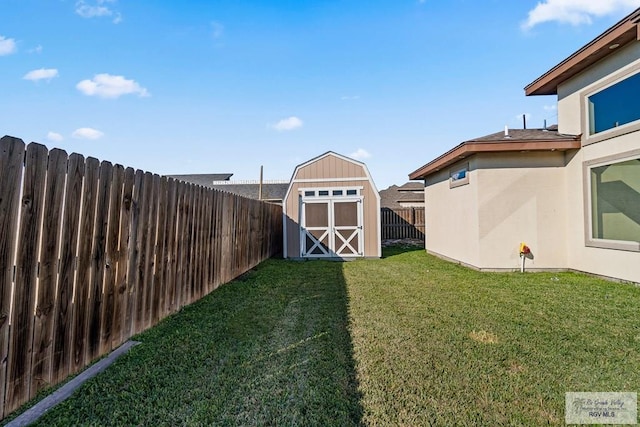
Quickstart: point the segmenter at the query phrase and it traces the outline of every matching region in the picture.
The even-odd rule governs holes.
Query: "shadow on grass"
[[[270,259],[254,271],[223,287],[135,338],[143,342],[104,373],[87,383],[68,400],[48,413],[39,421],[39,425],[111,424],[120,425],[360,425],[363,416],[356,376],[352,344],[348,326],[348,297],[341,263],[319,261],[302,263]]]

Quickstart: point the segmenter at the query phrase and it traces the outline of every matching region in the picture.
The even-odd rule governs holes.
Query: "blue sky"
[[[541,127],[545,118],[549,124],[557,122],[555,97],[525,97],[523,87],[639,6],[640,0],[422,0],[365,1],[357,0],[292,1],[232,0],[175,2],[140,0],[0,0],[0,136],[5,134],[160,174],[232,172],[235,179],[258,179],[261,164],[265,169],[265,179],[289,179],[296,165],[330,150],[365,161],[379,189],[406,182],[408,173],[465,140],[511,127],[522,127],[522,114],[528,114],[528,127]]]

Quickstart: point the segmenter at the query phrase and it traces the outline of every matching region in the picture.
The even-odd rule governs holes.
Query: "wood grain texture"
[[[55,320],[54,309],[58,276],[58,263],[61,228],[60,226],[63,213],[63,201],[67,169],[67,153],[57,148],[49,152],[43,210],[47,213],[43,216],[42,233],[40,251],[40,266],[38,288],[36,299],[32,356],[32,371],[30,391],[30,397],[34,397],[38,391],[52,384],[51,372],[52,344],[53,329]]]
[[[55,319],[53,342],[52,371],[52,383],[58,383],[67,377],[69,373],[73,344],[73,314],[74,310],[73,297],[79,228],[82,196],[83,180],[85,172],[85,161],[83,156],[75,153],[69,156],[65,192],[65,199],[62,226],[62,236],[60,250],[60,266],[55,308],[54,313]]]
[[[30,393],[32,360],[31,353],[33,342],[34,314],[38,269],[38,248],[41,231],[48,150],[43,145],[32,143],[27,146],[24,175],[20,218],[19,237],[16,264],[16,273],[9,348],[6,399],[6,411],[11,412],[29,399]]]
[[[11,303],[11,296],[13,285],[14,261],[14,252],[18,234],[18,218],[20,203],[20,188],[22,177],[25,152],[25,144],[19,139],[6,136],[0,139],[0,296],[1,300],[0,305],[0,402],[5,402],[5,387],[7,376],[7,365],[9,346],[9,319]],[[4,405],[0,405],[0,417],[4,417]]]
[[[72,358],[70,368],[70,373],[75,373],[84,367],[86,362],[87,318],[88,295],[91,279],[91,260],[97,191],[99,172],[99,160],[89,157],[85,162],[85,176],[82,195],[82,209],[79,232],[77,275],[74,294],[74,315],[73,326],[74,330]]]

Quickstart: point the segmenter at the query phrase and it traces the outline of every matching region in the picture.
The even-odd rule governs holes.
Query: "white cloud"
[[[59,142],[63,140],[64,139],[62,135],[58,133],[50,131],[47,134],[46,138],[50,141],[55,142]]]
[[[83,0],[76,1],[75,13],[84,18],[109,17],[113,17],[112,23],[117,24],[122,21],[122,17],[120,13],[105,5],[108,3],[115,3],[115,0],[96,0],[94,4],[90,4]]]
[[[556,111],[557,109],[557,105],[553,104],[554,105],[544,105],[543,108],[546,111]]]
[[[104,136],[104,133],[98,130],[90,128],[80,128],[75,130],[72,134],[73,137],[79,139],[84,139],[95,140],[100,138]]]
[[[211,21],[212,36],[215,40],[221,38],[224,32],[224,27],[221,23],[214,21],[212,23]]]
[[[3,36],[0,36],[0,56],[7,55],[14,53],[17,51],[17,46],[15,40],[11,38],[7,38]]]
[[[117,98],[123,95],[132,94],[136,94],[141,97],[151,96],[146,88],[141,87],[138,83],[133,80],[124,79],[124,76],[117,76],[104,73],[95,75],[93,79],[89,80],[83,80],[76,85],[77,89],[87,96],[96,96],[104,98]]]
[[[24,75],[22,78],[26,80],[37,81],[45,79],[48,80],[58,76],[58,69],[36,69],[38,70],[33,70]]]
[[[593,18],[620,13],[629,12],[640,5],[639,0],[544,0],[536,4],[536,7],[529,11],[526,21],[522,23],[522,30],[528,30],[539,24],[547,22],[556,21],[560,23],[567,23],[575,26],[582,24],[590,24]]]
[[[354,95],[352,96],[343,96],[342,95],[341,100],[345,101],[356,100],[357,100],[361,97],[358,95]]]
[[[355,152],[352,153],[348,156],[350,157],[357,160],[363,160],[371,157],[371,155],[369,152],[362,148],[358,148]]]
[[[288,131],[293,130],[299,128],[303,126],[303,121],[297,117],[293,116],[280,120],[279,122],[272,126],[275,130],[282,131]]]

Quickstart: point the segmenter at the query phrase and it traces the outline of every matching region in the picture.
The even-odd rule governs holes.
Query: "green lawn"
[[[143,342],[105,372],[87,383],[74,397],[44,416],[39,425],[340,425],[535,425],[564,423],[564,392],[569,391],[640,391],[640,288],[570,273],[497,274],[476,272],[426,255],[423,250],[388,249],[383,260],[362,260],[348,263],[271,260],[135,338]]]

